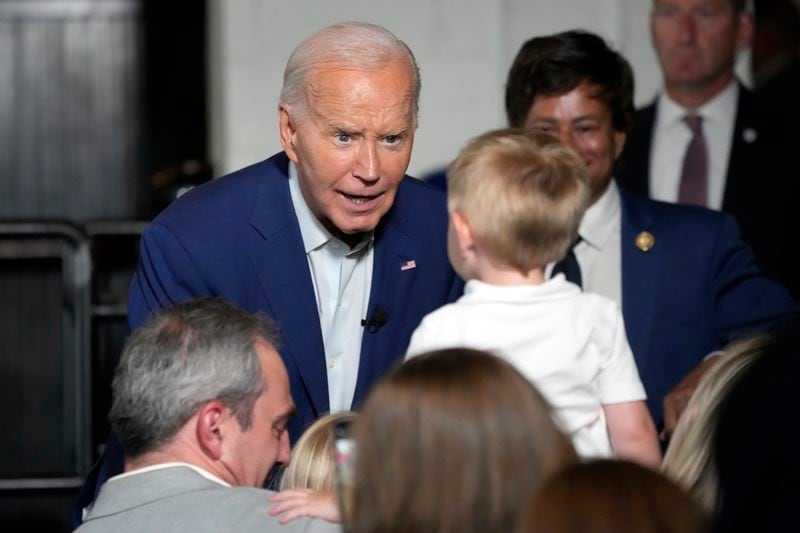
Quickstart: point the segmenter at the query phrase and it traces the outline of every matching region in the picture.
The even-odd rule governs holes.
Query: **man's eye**
[[[349,134],[345,133],[337,133],[335,137],[338,142],[345,143],[349,142],[351,140],[351,136]]]
[[[398,135],[389,135],[385,137],[384,136],[384,141],[388,144],[395,144],[395,143],[399,142],[400,138]]]

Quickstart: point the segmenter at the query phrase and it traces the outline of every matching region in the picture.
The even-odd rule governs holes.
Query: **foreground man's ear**
[[[212,401],[203,405],[198,412],[196,426],[196,437],[204,453],[214,460],[219,460],[222,456],[222,446],[224,435],[223,421],[225,420],[227,408],[220,401]]]

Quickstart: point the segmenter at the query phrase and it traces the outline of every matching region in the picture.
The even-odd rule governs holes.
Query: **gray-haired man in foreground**
[[[266,317],[250,314],[220,299],[202,299],[180,304],[164,311],[133,333],[125,347],[113,383],[113,403],[109,418],[126,454],[125,472],[109,480],[102,488],[78,533],[106,532],[173,531],[211,532],[224,531],[248,532],[253,531],[340,531],[339,526],[305,519],[282,526],[268,512],[270,492],[259,488],[275,462],[287,462],[290,450],[286,424],[294,409],[285,368],[276,350],[276,328]]]

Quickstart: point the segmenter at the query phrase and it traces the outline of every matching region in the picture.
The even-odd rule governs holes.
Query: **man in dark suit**
[[[731,217],[702,208],[669,204],[641,198],[620,190],[612,179],[615,160],[623,149],[633,115],[633,77],[629,64],[598,36],[584,32],[575,31],[531,39],[523,45],[510,70],[506,90],[506,108],[510,125],[550,132],[576,151],[586,163],[593,197],[579,228],[579,240],[561,264],[547,269],[578,273],[573,278],[586,290],[607,296],[621,304],[626,331],[648,398],[648,406],[657,424],[663,421],[669,434],[698,380],[717,358],[708,356],[736,337],[767,330],[792,314],[796,306],[784,288],[760,271],[749,248],[739,240],[737,225]]]
[[[287,369],[297,413],[288,426],[292,441],[320,414],[357,407],[373,383],[403,355],[410,336],[424,315],[459,296],[463,285],[450,266],[446,254],[447,213],[444,193],[406,176],[417,122],[419,72],[412,53],[403,42],[383,28],[363,23],[345,23],[323,29],[302,42],[288,60],[278,112],[283,153],[190,191],[154,220],[142,236],[140,265],[132,280],[129,298],[129,324],[133,330],[154,311],[199,296],[219,295],[251,311],[263,311],[278,322],[285,341],[279,350]],[[119,468],[119,453],[109,453],[102,471],[94,471],[100,482]]]
[[[800,278],[786,251],[787,241],[795,238],[797,225],[790,212],[795,196],[794,163],[788,164],[788,141],[751,92],[735,79],[734,66],[737,52],[750,44],[754,25],[743,0],[655,0],[651,16],[651,34],[664,77],[664,88],[655,101],[638,112],[616,173],[619,183],[632,192],[658,200],[699,205],[732,214],[740,225],[744,240],[750,244],[763,267],[777,277],[798,296]]]

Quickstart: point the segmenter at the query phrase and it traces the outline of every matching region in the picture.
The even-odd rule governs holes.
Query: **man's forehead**
[[[692,8],[703,7],[728,7],[735,8],[735,0],[653,0],[653,6],[672,6]]]
[[[575,119],[604,116],[611,113],[611,111],[607,103],[601,96],[602,89],[594,85],[588,85],[584,83],[571,90],[562,93],[542,94],[536,96],[531,105],[529,112],[529,118],[544,119],[554,120],[555,117],[543,114],[542,106],[545,102],[549,103],[568,104],[559,108],[569,108],[574,107],[580,110],[579,116],[570,118]]]
[[[377,65],[373,68],[340,62],[329,62],[318,64],[311,68],[307,80],[307,94],[311,97],[317,97],[325,95],[332,91],[340,91],[345,90],[354,94],[365,94],[368,89],[372,89],[378,80],[390,74],[403,78],[400,82],[396,79],[390,89],[397,98],[412,100],[412,84],[411,75],[407,61],[396,59]]]

